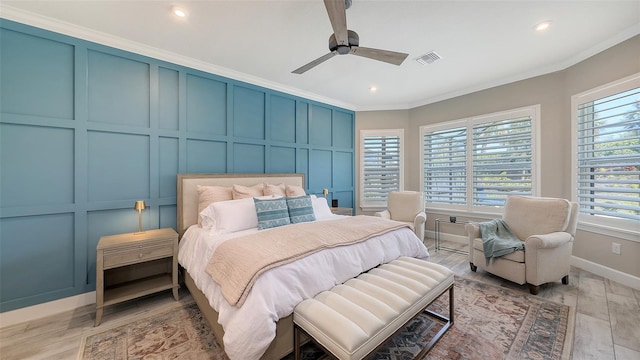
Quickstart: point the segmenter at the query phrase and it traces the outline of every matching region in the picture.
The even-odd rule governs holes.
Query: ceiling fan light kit
[[[334,32],[329,38],[329,48],[330,52],[293,71],[294,74],[301,74],[309,70],[336,55],[344,55],[351,54],[396,65],[400,65],[406,58],[409,54],[385,50],[361,47],[359,45],[359,37],[356,32],[347,29],[346,20],[346,9],[351,6],[351,0],[323,0]]]

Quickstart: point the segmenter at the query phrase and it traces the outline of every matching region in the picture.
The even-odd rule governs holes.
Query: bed
[[[237,314],[260,311],[255,304],[272,301],[268,298],[258,300],[260,291],[270,286],[272,280],[267,279],[281,278],[286,274],[297,273],[299,266],[305,269],[313,267],[314,261],[318,262],[319,255],[315,254],[263,274],[252,290],[244,304],[239,307],[233,307],[216,292],[216,284],[202,274],[203,270],[189,259],[207,252],[196,247],[209,241],[209,235],[197,225],[198,219],[198,185],[229,187],[235,185],[251,186],[262,183],[291,185],[304,188],[304,174],[178,174],[177,223],[181,241],[179,258],[184,269],[184,282],[207,321],[217,340],[231,358],[244,358],[280,359],[293,350],[293,323],[291,314],[293,307],[289,304],[277,310],[278,315],[265,312],[264,319],[254,320],[250,326],[264,329],[257,330],[255,335],[236,329],[233,320],[228,320]],[[348,266],[367,266],[360,271],[364,271],[379,264],[372,262],[388,262],[402,255],[427,259],[429,255],[425,246],[409,228],[394,230],[392,237],[397,238],[398,245],[382,246],[381,239],[368,240],[361,244],[351,245],[335,251],[366,251],[361,249],[374,249],[379,253],[369,259],[355,261],[356,265]],[[294,281],[316,283],[308,278],[300,279],[287,278],[286,282]],[[313,284],[326,290],[332,287],[327,284]],[[342,267],[345,265],[335,263],[331,266]],[[236,234],[228,234],[224,236],[232,238]],[[326,218],[322,221],[332,221],[335,219]],[[341,253],[333,256],[348,256]],[[227,332],[220,323],[225,324]],[[342,217],[335,214],[336,219]],[[269,305],[279,307],[279,304]],[[245,355],[244,348],[248,349]],[[239,320],[235,322],[248,322]],[[257,349],[253,348],[254,343]]]

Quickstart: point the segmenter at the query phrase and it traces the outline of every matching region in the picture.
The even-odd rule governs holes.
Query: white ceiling
[[[301,75],[291,74],[292,70],[329,52],[327,38],[333,33],[323,2],[319,0],[278,1],[272,0],[250,1],[18,1],[1,0],[0,11],[2,17],[226,76],[356,110],[406,109],[506,83],[563,69],[605,49],[640,33],[640,1],[454,1],[354,0],[346,15],[348,28],[359,33],[361,46],[410,53],[400,67],[352,55],[337,56]],[[443,58],[430,65],[421,65],[414,60],[432,49]],[[542,34],[533,30],[534,24],[544,20],[553,20],[553,26]],[[176,3],[188,11],[188,17],[180,20],[169,11]],[[371,86],[379,88],[374,94],[368,90]]]

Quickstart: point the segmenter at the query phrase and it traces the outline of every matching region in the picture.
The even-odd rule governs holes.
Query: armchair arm
[[[390,212],[387,210],[386,210],[379,212],[375,212],[375,216],[384,218],[389,219],[390,219]]]
[[[559,247],[569,242],[573,241],[573,237],[570,233],[564,232],[556,232],[542,235],[533,235],[525,240],[525,250],[527,251],[537,249],[550,249]]]
[[[480,228],[477,224],[473,223],[469,223],[465,224],[465,232],[466,232],[468,236],[470,241],[473,241],[473,239],[481,237]]]
[[[414,220],[414,230],[416,234],[421,240],[422,241],[424,241],[425,224],[427,216],[425,212],[421,210],[416,216]]]
[[[562,232],[555,232],[542,235],[533,235],[525,240],[525,262],[526,280],[528,284],[537,285],[558,280],[568,275],[569,273],[572,251],[572,247],[574,238],[570,233]]]
[[[481,237],[480,228],[477,224],[473,223],[467,223],[465,226],[465,232],[466,232],[468,236],[469,246],[469,262],[473,264],[474,252],[474,247],[473,245],[474,239],[479,238]]]

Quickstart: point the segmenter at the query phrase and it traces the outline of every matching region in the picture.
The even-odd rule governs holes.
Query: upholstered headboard
[[[178,174],[177,179],[177,222],[178,232],[181,237],[188,227],[197,223],[198,211],[198,198],[197,185],[230,187],[235,184],[247,186],[252,186],[261,183],[296,185],[297,186],[305,187],[305,183],[304,174]]]

